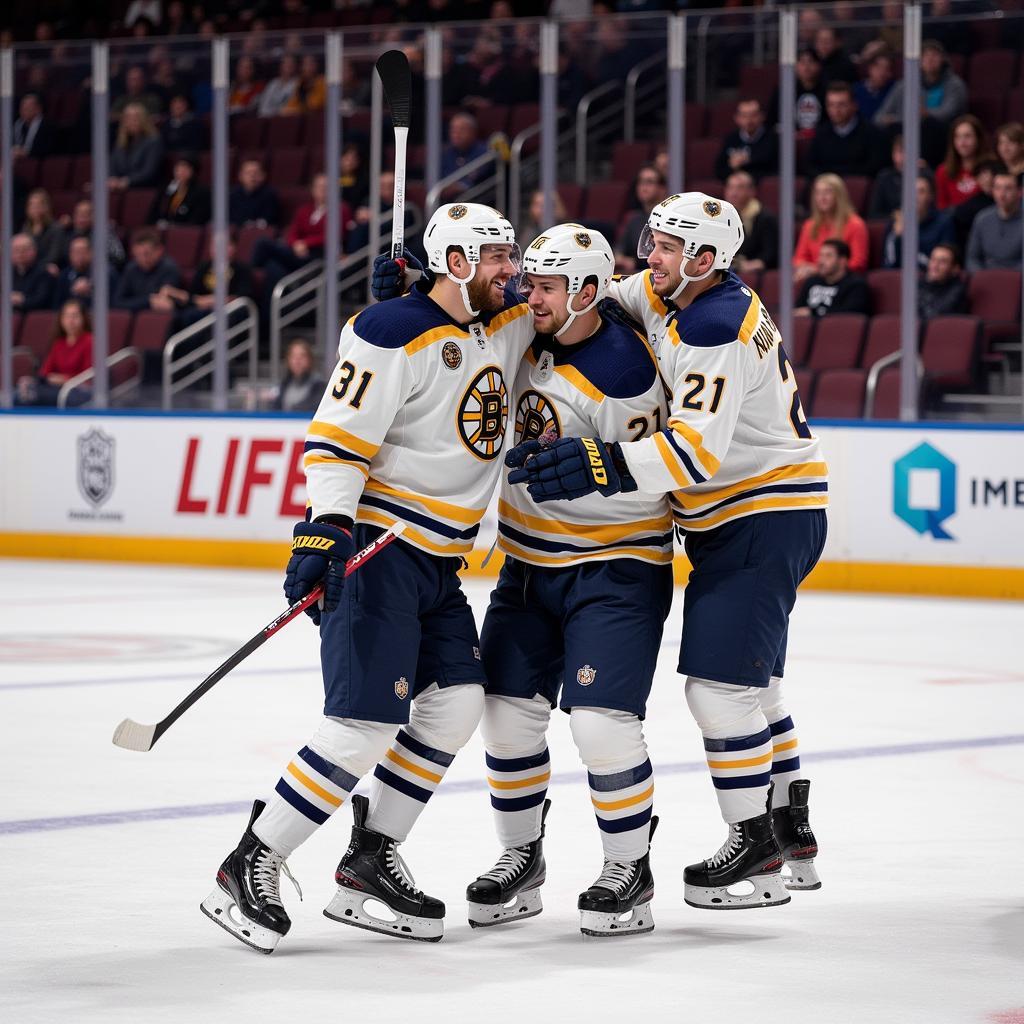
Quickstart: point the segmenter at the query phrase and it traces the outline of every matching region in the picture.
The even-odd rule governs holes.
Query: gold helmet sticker
[[[448,212],[448,216],[452,219],[457,220],[463,218],[468,212],[468,208],[464,205],[458,204],[451,207]]]

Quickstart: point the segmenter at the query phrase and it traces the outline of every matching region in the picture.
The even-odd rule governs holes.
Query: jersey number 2
[[[357,368],[350,361],[346,361],[341,364],[338,381],[332,390],[331,394],[335,399],[344,400],[357,372]],[[359,410],[363,398],[373,376],[372,371],[363,371],[360,376],[359,384],[349,401],[350,407]]]
[[[789,416],[796,435],[803,438],[811,438],[812,435],[803,411],[797,387],[796,379],[781,342],[777,347],[780,374],[783,382],[788,384],[792,379],[792,398]]]

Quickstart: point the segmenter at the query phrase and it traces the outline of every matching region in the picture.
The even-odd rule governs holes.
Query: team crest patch
[[[462,353],[457,343],[453,341],[447,341],[442,348],[442,358],[446,367],[452,370],[458,369],[462,362]]]
[[[583,249],[587,249],[591,247],[592,241],[590,234],[583,232],[579,232],[574,235],[574,240],[578,246]]]
[[[394,684],[395,694],[400,700],[404,700],[409,695],[409,683],[405,677],[400,677]]]
[[[114,460],[115,442],[114,438],[105,434],[101,429],[94,428],[78,438],[78,483],[81,494],[91,504],[97,508],[110,497],[114,484]]]
[[[597,670],[588,664],[586,664],[577,671],[577,681],[582,686],[589,686],[595,681]]]
[[[719,216],[722,211],[722,207],[719,202],[712,200],[706,200],[702,205],[702,209],[708,216],[713,218]]]
[[[524,392],[517,403],[515,422],[515,439],[516,445],[525,441],[538,439],[545,435],[551,435],[555,439],[561,436],[561,429],[556,409],[550,401],[541,393],[532,389]]]
[[[507,389],[499,367],[491,365],[483,368],[469,385],[461,400],[457,416],[457,427],[464,445],[476,456],[485,461],[491,461],[500,455],[508,416],[509,406]]]
[[[452,206],[448,213],[448,215],[451,219],[456,220],[463,218],[468,212],[468,208],[464,205],[459,204]]]

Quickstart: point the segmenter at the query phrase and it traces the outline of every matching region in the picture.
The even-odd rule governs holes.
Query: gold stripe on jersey
[[[592,384],[586,377],[573,367],[569,365],[555,365],[554,371],[584,395],[596,402],[600,403],[606,398],[605,394]]]
[[[643,273],[642,277],[647,298],[652,309],[660,316],[666,316],[668,312],[668,308],[660,296],[658,296],[653,287],[653,273],[649,270]]]
[[[445,556],[466,554],[471,551],[474,545],[472,540],[467,542],[463,541],[453,540],[450,544],[442,545],[430,540],[417,530],[406,524],[402,536],[402,540],[429,552]],[[382,526],[387,528],[396,524],[398,520],[389,514],[369,509],[360,505],[357,511],[356,521]]]
[[[527,514],[518,510],[503,499],[499,499],[498,508],[499,518],[505,518],[534,531],[566,535],[584,540],[605,544],[627,539],[637,533],[668,532],[672,526],[672,518],[670,512],[661,518],[640,520],[619,524],[585,524],[561,521]]]
[[[738,332],[738,340],[744,344],[748,344],[760,320],[761,304],[759,299],[755,292],[751,292],[751,301],[746,314]]]
[[[825,479],[828,474],[828,465],[823,462],[812,462],[802,464],[778,467],[756,477],[742,480],[720,489],[696,492],[673,492],[673,499],[686,510],[695,510],[707,505],[712,505],[737,494],[776,482],[805,478],[809,480]]]
[[[681,435],[693,451],[701,465],[707,472],[709,477],[717,473],[720,467],[720,462],[713,454],[704,447],[704,439],[702,434],[675,417],[668,419],[668,426],[676,433]]]
[[[314,465],[321,464],[342,465],[357,469],[365,478],[369,479],[369,469],[364,463],[340,458],[332,454],[317,454],[313,451],[305,454],[303,461],[303,466],[305,470]]]
[[[676,482],[682,488],[692,486],[696,481],[691,480],[686,476],[679,463],[678,459],[661,431],[653,435],[654,442],[665,465]]]
[[[469,509],[434,498],[420,495],[389,486],[375,479],[370,479],[366,486],[365,491],[387,495],[405,501],[414,502],[422,505],[440,517],[473,526],[480,522],[487,508]]]
[[[517,305],[504,310],[493,318],[485,329],[487,337],[489,337],[506,326],[529,312],[529,308],[527,303],[523,302]]]
[[[819,507],[827,507],[828,503],[827,493],[805,495],[789,495],[782,497],[755,499],[745,503],[738,503],[702,518],[679,520],[679,525],[688,530],[700,531],[710,529],[732,520],[763,511],[775,511],[798,510]]]
[[[469,332],[453,325],[443,325],[431,329],[415,337],[403,346],[408,355],[412,355],[439,341],[458,337],[465,339],[469,339]]]
[[[379,451],[379,446],[374,445],[343,429],[327,422],[314,420],[310,425],[307,432],[307,437],[313,435],[323,437],[336,442],[367,459],[371,459]]]
[[[625,557],[633,557],[655,564],[671,564],[673,556],[671,550],[663,551],[648,548],[618,547],[592,552],[576,552],[566,556],[543,555],[520,547],[499,534],[497,543],[500,550],[507,554],[533,564],[559,566],[574,564],[584,560],[599,559],[607,560]]]

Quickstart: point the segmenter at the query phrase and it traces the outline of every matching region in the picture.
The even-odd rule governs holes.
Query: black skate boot
[[[653,877],[650,866],[650,847],[648,852],[638,860],[627,862],[606,861],[601,874],[592,886],[578,897],[578,908],[581,913],[580,931],[586,936],[605,937],[646,933],[655,929],[650,905],[654,892]],[[650,822],[649,845],[654,833],[659,819],[655,815]]]
[[[783,879],[786,888],[792,890],[815,890],[822,887],[814,863],[818,848],[816,838],[809,824],[808,796],[810,780],[795,780],[789,784],[790,806],[772,810],[772,824],[775,837],[785,860]]]
[[[729,836],[717,853],[709,860],[686,867],[684,871],[685,901],[690,906],[708,909],[738,909],[773,906],[788,903],[791,899],[784,887],[781,875],[783,857],[773,834],[770,809],[772,791],[770,786],[765,814],[729,825]],[[730,891],[735,887],[742,892]]]
[[[550,805],[550,800],[545,800],[542,813],[541,831],[539,839],[522,846],[505,849],[493,868],[479,877],[467,887],[468,915],[471,927],[485,927],[540,915],[543,908],[539,890],[546,878],[546,868],[543,852],[544,824]]]
[[[444,904],[416,889],[407,868],[397,852],[397,843],[388,836],[368,830],[365,826],[368,808],[368,798],[358,795],[351,798],[354,822],[350,843],[336,870],[335,879],[339,888],[323,914],[332,920],[400,938],[424,941],[439,941],[443,935]],[[383,903],[390,910],[391,919],[374,916],[365,906],[371,902]]]
[[[257,800],[254,804],[248,825],[237,847],[223,862],[217,874],[217,886],[201,905],[202,912],[245,944],[265,954],[270,954],[291,927],[291,922],[283,906],[279,890],[281,870],[293,881],[301,899],[301,891],[281,857],[259,840],[252,830],[253,824],[265,808],[264,802]]]

